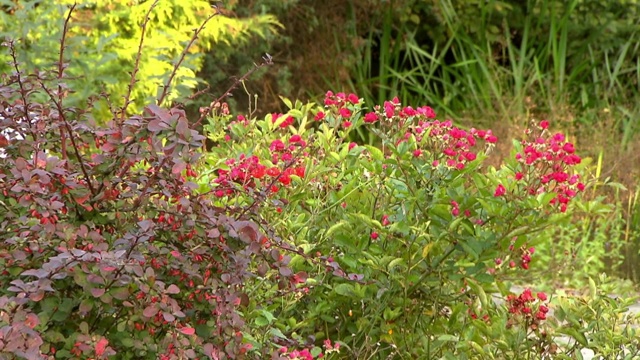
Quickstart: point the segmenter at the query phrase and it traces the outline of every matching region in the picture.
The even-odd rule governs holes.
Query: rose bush
[[[539,293],[536,301],[529,290],[514,298],[505,281],[528,269],[535,255],[536,233],[565,219],[572,200],[585,188],[576,167],[582,161],[563,134],[550,132],[548,120],[533,124],[518,143],[512,160],[498,169],[483,166],[483,161],[497,140],[490,130],[460,129],[450,121],[438,121],[432,108],[403,106],[395,99],[368,110],[357,95],[328,92],[322,106],[284,100],[290,110],[287,114],[271,114],[260,120],[219,112],[205,128],[214,145],[205,156],[199,191],[214,193],[219,207],[246,206],[298,248],[290,264],[297,271],[319,275],[300,280],[298,293],[291,294],[285,307],[270,301],[276,290],[262,287],[263,308],[273,316],[275,325],[287,334],[310,334],[315,341],[340,339],[345,359],[373,356],[468,358],[494,353],[511,359],[522,354],[541,356],[559,353],[549,329],[542,330],[550,306],[544,293]],[[357,130],[371,133],[372,144],[358,144],[349,140]],[[487,292],[508,296],[508,306],[496,307]],[[249,337],[256,347],[266,339],[260,330]],[[522,341],[535,333],[537,340]],[[323,269],[339,276],[323,275]]]

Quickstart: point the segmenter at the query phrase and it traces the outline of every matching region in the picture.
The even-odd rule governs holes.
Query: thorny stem
[[[10,54],[12,58],[12,63],[16,72],[16,77],[20,90],[21,99],[23,103],[24,109],[24,113],[27,120],[27,124],[29,128],[29,131],[34,141],[37,141],[37,134],[33,131],[32,122],[29,113],[29,103],[27,100],[27,91],[24,86],[18,63],[18,62],[13,39],[8,42],[10,50]],[[36,150],[36,163],[37,161],[37,152]]]
[[[61,103],[63,102],[63,91],[62,86],[60,82],[63,79],[65,66],[64,65],[64,53],[67,31],[68,33],[68,28],[71,18],[71,16],[77,4],[73,4],[70,8],[67,16],[64,22],[62,36],[60,44],[58,66],[58,102]],[[64,135],[64,131],[60,128],[61,144],[61,151],[63,159],[67,160],[66,139]],[[70,133],[69,135],[71,138],[72,136]]]
[[[206,107],[201,111],[201,115],[197,121],[194,126],[201,124],[204,119],[210,114],[213,109],[215,105],[221,103],[222,100],[230,95],[232,91],[236,89],[239,85],[249,78],[254,72],[263,67],[273,64],[273,59],[269,54],[265,54],[262,59],[263,61],[258,64],[254,63],[254,66],[241,77],[234,80],[231,86],[219,97],[211,102],[208,107]]]
[[[148,23],[150,20],[150,15],[153,10],[159,1],[160,0],[155,0],[145,15],[145,18],[141,26],[141,35],[137,53],[127,92],[124,99],[124,103],[122,108],[118,125],[121,126],[124,122],[126,115],[126,111],[131,101],[131,96],[134,86],[136,82],[136,76],[139,69],[140,60],[142,55],[142,51],[143,45]]]
[[[177,71],[185,59],[189,49],[195,42],[198,38],[199,35],[210,20],[214,17],[220,14],[216,9],[214,13],[208,16],[202,23],[199,28],[195,29],[194,33],[189,42],[183,50],[178,61],[174,65],[173,69],[167,81],[163,86],[163,90],[161,95],[157,98],[157,104],[160,105],[168,94],[169,89],[172,82],[177,73]]]
[[[64,110],[61,103],[56,100],[56,99],[49,89],[47,89],[40,79],[38,80],[43,89],[48,95],[52,102],[56,105],[56,109],[58,110],[59,116],[62,121],[65,128],[69,135],[69,139],[71,142],[74,149],[75,154],[90,191],[94,197],[96,193],[88,173],[81,155],[77,144],[73,135],[73,131],[66,118],[64,114]]]

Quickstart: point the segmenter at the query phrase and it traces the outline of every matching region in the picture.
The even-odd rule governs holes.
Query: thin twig
[[[209,91],[210,90],[210,86],[207,85],[204,89],[198,91],[188,97],[189,100],[192,100]]]
[[[260,64],[255,64],[250,70],[241,77],[235,80],[228,90],[224,92],[221,96],[211,102],[209,106],[202,111],[201,110],[201,115],[197,121],[194,125],[195,126],[199,125],[211,112],[215,105],[221,102],[225,98],[230,95],[232,91],[236,89],[239,85],[249,78],[254,72],[263,67],[273,64],[273,59],[269,54],[265,54],[262,59],[263,60]]]
[[[118,124],[120,127],[123,124],[126,116],[126,111],[131,101],[131,95],[136,82],[136,75],[139,70],[139,66],[142,53],[143,45],[148,23],[150,20],[150,15],[153,10],[157,4],[159,0],[155,0],[145,15],[145,18],[142,24],[142,30],[133,70],[131,74],[130,82],[128,86],[127,94],[125,95],[123,107],[122,106],[120,117]]]
[[[48,89],[47,89],[40,79],[39,81],[41,86],[55,105],[61,119],[65,128],[69,135],[69,140],[71,141],[77,160],[79,164],[84,177],[90,190],[92,195],[95,197],[96,193],[86,168],[73,134],[73,131],[66,118],[64,114],[64,110],[61,103],[55,98],[53,93]]]
[[[58,83],[58,102],[61,104],[63,101],[63,91],[62,86],[60,82],[63,79],[65,67],[64,62],[64,53],[66,38],[67,33],[72,14],[77,4],[73,4],[70,8],[67,16],[64,22],[62,36],[60,44],[58,66],[58,77],[57,75]],[[66,140],[63,129],[60,129],[61,145],[61,153],[64,160],[68,160],[66,145]],[[69,134],[70,138],[73,134]]]
[[[20,88],[20,93],[24,108],[24,113],[27,120],[27,124],[31,135],[35,143],[37,140],[37,136],[32,127],[32,122],[29,113],[29,103],[27,100],[27,91],[23,82],[17,58],[15,46],[13,40],[10,40],[8,43],[10,50],[10,54],[12,58],[12,63],[16,72],[16,79]]]
[[[196,30],[194,30],[194,33],[189,42],[183,50],[178,61],[174,65],[173,69],[167,81],[163,86],[163,90],[161,94],[156,101],[159,106],[164,100],[168,94],[171,84],[173,80],[176,75],[178,70],[185,59],[188,52],[190,48],[195,42],[198,38],[199,34],[203,31],[204,28],[211,19],[219,14],[216,8],[214,13],[208,16]]]

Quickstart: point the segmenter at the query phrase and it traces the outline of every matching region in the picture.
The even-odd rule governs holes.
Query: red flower
[[[280,173],[280,172],[279,168],[275,167],[271,167],[266,171],[267,175],[268,175],[272,177],[278,176]]]
[[[315,121],[320,121],[324,119],[325,118],[325,114],[321,111],[317,113],[314,118]]]
[[[505,187],[501,184],[499,184],[496,189],[494,193],[494,197],[498,197],[503,196],[506,192],[506,191]]]
[[[537,298],[541,301],[545,301],[547,300],[547,296],[546,295],[544,292],[538,292],[537,294]]]
[[[549,122],[546,120],[544,120],[540,122],[540,127],[543,129],[547,129],[549,125]]]
[[[304,178],[305,174],[305,167],[298,167],[294,168],[294,174],[299,177],[302,178]]]
[[[372,112],[368,113],[364,116],[364,122],[367,123],[373,123],[377,121],[378,119],[378,117],[376,113]]]
[[[339,111],[339,113],[343,118],[347,118],[351,116],[351,111],[349,109],[345,108],[341,108]]]

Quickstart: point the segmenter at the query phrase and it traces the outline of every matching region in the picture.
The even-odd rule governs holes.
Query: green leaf
[[[377,147],[369,145],[365,145],[366,148],[371,155],[373,160],[380,161],[380,162],[384,161],[384,155],[382,151]]]
[[[472,290],[478,297],[483,308],[487,308],[489,303],[488,300],[486,293],[480,284],[477,283],[475,279],[470,278],[466,278],[467,283]]]
[[[459,337],[452,335],[446,334],[444,334],[439,336],[435,339],[438,341],[447,342],[457,342],[459,341]]]
[[[261,327],[266,326],[270,323],[269,322],[266,318],[262,316],[258,316],[258,317],[254,319],[254,323],[258,326]]]
[[[586,337],[583,333],[578,330],[573,328],[564,327],[556,330],[556,332],[562,334],[567,335],[575,339],[580,345],[584,347],[588,347],[588,341]]]
[[[283,102],[289,109],[293,109],[293,105],[291,101],[291,100],[288,99],[284,97],[280,96],[280,98]]]
[[[389,263],[387,267],[389,272],[393,271],[394,269],[394,268],[402,266],[404,269],[406,266],[406,261],[402,258],[396,258]]]
[[[351,297],[355,296],[355,292],[352,284],[347,283],[343,283],[338,285],[333,288],[334,292],[340,295],[344,296]]]

